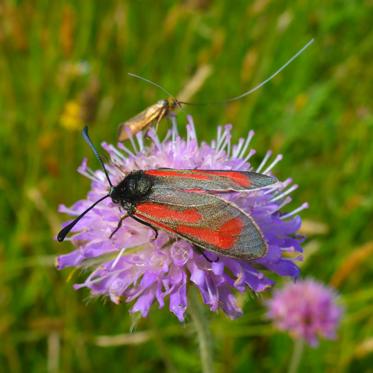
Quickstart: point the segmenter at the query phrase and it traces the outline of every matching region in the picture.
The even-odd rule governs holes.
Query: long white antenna
[[[245,92],[237,96],[223,100],[224,101],[204,102],[194,103],[179,101],[182,104],[192,105],[196,106],[203,105],[211,105],[222,104],[232,102],[238,100],[247,96],[258,90],[270,81],[290,64],[306,50],[314,41],[314,39],[312,39],[307,43],[283,65],[270,76],[256,86]]]
[[[295,54],[284,64],[282,66],[266,79],[260,83],[256,86],[245,92],[237,96],[230,98],[223,100],[225,101],[205,102],[199,102],[193,103],[194,102],[177,101],[181,104],[194,105],[207,105],[222,104],[238,100],[247,96],[258,90],[270,81],[282,71],[289,65],[305,51],[314,41],[314,39],[312,39],[308,42]],[[144,81],[157,87],[170,96],[175,97],[163,87],[149,79],[140,76],[132,73],[128,73],[128,75]]]
[[[154,82],[149,79],[145,78],[133,73],[128,73],[129,76],[142,80],[157,87],[167,94],[168,95],[172,97],[175,97],[171,93],[164,88],[158,84]]]
[[[305,45],[282,66],[270,76],[266,79],[256,86],[245,92],[237,96],[227,99],[226,102],[230,102],[233,101],[238,100],[249,95],[259,89],[271,80],[283,70],[290,64],[308,48],[314,41],[314,39],[312,39]]]

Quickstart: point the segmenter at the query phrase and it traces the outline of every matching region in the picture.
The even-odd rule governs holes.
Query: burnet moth
[[[124,141],[138,132],[146,129],[153,124],[157,127],[161,120],[170,114],[175,112],[184,105],[200,105],[223,104],[239,100],[251,94],[266,84],[282,71],[308,48],[313,43],[314,39],[312,39],[304,46],[284,64],[269,77],[251,89],[237,96],[217,102],[208,102],[204,103],[200,102],[195,103],[182,101],[177,100],[173,95],[160,85],[150,80],[135,74],[129,73],[130,76],[140,79],[157,87],[167,94],[169,98],[159,101],[153,105],[150,106],[135,116],[119,125],[118,141]]]
[[[119,221],[116,229],[111,233],[110,238],[119,230],[125,218],[130,217],[156,231],[156,236],[159,229],[190,242],[196,247],[221,254],[246,260],[258,259],[267,253],[267,245],[262,232],[251,216],[233,203],[222,198],[223,193],[248,192],[270,187],[279,181],[274,177],[250,171],[183,169],[155,169],[134,171],[128,174],[118,185],[114,186],[111,181],[105,166],[101,158],[89,137],[87,126],[83,131],[83,137],[91,148],[103,169],[110,187],[108,194],[99,199],[59,232],[57,239],[60,243],[82,217],[103,200],[110,197],[113,202],[126,212]]]

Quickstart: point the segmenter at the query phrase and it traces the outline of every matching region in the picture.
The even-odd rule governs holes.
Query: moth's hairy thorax
[[[125,177],[118,185],[114,187],[110,195],[111,198],[114,203],[119,204],[126,208],[129,204],[134,206],[139,202],[144,201],[151,192],[153,185],[153,177],[144,173],[143,171],[134,171]]]

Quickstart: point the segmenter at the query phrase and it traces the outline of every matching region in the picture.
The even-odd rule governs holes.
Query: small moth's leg
[[[158,235],[158,230],[154,228],[151,224],[143,221],[139,219],[132,215],[131,216],[132,218],[142,224],[149,227],[150,228],[154,231],[155,235],[153,239],[153,241],[157,239]]]
[[[157,132],[158,128],[158,126],[160,122],[166,114],[167,113],[167,109],[161,109],[159,113],[155,119],[155,132]],[[150,138],[148,134],[149,130],[149,128],[152,124],[154,121],[154,120],[148,124],[144,129],[145,131],[146,129],[146,137],[149,138]]]
[[[219,257],[217,256],[215,260],[211,260],[205,253],[203,249],[198,246],[194,245],[193,245],[196,250],[209,262],[211,263],[215,263],[219,261]]]
[[[115,229],[110,235],[109,238],[111,239],[114,235],[121,227],[124,220],[129,216],[127,212],[126,214],[121,217],[116,228]]]
[[[160,122],[166,114],[167,113],[167,109],[165,108],[161,110],[156,121],[155,126],[155,131],[157,134],[159,124]]]

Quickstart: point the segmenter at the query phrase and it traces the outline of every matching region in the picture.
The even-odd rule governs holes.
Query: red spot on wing
[[[238,236],[241,232],[244,226],[244,224],[240,218],[236,217],[228,221],[219,227],[217,228],[213,227],[209,228],[199,227],[194,227],[181,225],[176,228],[177,233],[188,235],[194,237],[199,240],[207,243],[213,245],[222,250],[227,250],[231,249],[234,245]]]
[[[217,176],[226,177],[230,179],[236,183],[244,187],[249,187],[251,184],[250,178],[246,175],[242,173],[238,172],[226,171],[207,171],[207,173],[212,174]]]
[[[158,204],[151,202],[145,202],[137,205],[136,209],[136,213],[141,214],[145,214],[150,216],[154,219],[171,219],[175,221],[175,223],[195,223],[201,220],[201,214],[197,210],[193,208],[181,209],[175,206],[169,206]]]
[[[211,175],[226,178],[228,178],[235,183],[239,185],[244,187],[248,187],[252,184],[250,178],[246,175],[240,172],[231,171],[197,170],[189,170],[185,173],[179,171],[171,170],[148,170],[144,173],[154,176],[167,177],[175,177],[191,179],[205,180],[209,180]]]
[[[141,220],[147,222],[153,226],[157,228],[159,228],[172,233],[177,234],[177,232],[169,226],[166,224],[162,223],[159,221],[156,222],[152,220],[147,217],[137,213],[134,214],[134,215]]]
[[[188,173],[183,173],[172,170],[148,170],[144,172],[149,175],[156,176],[170,177],[171,176],[182,178],[195,179],[204,180],[208,180],[209,176],[208,175],[200,174],[198,171],[194,170],[188,170]]]

